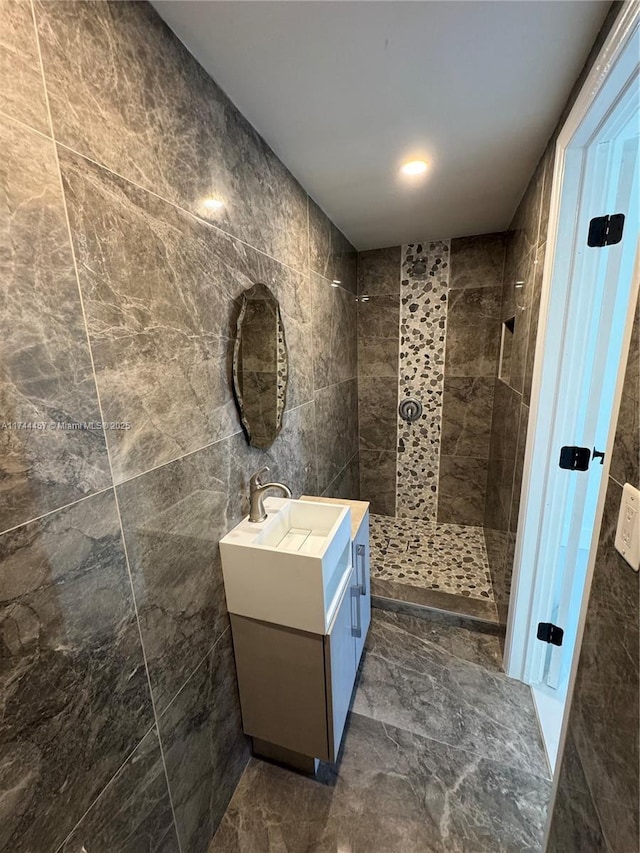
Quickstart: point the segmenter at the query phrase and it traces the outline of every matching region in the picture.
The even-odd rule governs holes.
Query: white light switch
[[[640,491],[627,482],[623,488],[622,499],[618,519],[615,542],[615,546],[618,551],[635,571],[639,571],[640,565]]]

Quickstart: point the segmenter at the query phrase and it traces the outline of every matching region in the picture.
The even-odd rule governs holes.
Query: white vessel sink
[[[268,518],[264,522],[252,523],[246,518],[220,541],[222,564],[228,610],[232,613],[316,633],[326,633],[348,577],[351,566],[350,532],[351,514],[350,507],[277,498],[267,498],[264,503]]]

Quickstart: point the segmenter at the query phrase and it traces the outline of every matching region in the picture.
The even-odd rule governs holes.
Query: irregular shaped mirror
[[[235,395],[242,423],[250,445],[260,448],[268,448],[281,430],[286,398],[288,374],[288,357],[283,323],[278,302],[267,286],[257,282],[243,294],[238,320],[233,363],[233,378]]]

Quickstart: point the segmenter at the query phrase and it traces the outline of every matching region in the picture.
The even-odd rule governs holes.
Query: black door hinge
[[[590,448],[573,446],[565,446],[561,448],[560,454],[559,467],[568,470],[573,470],[584,471],[588,470],[591,457],[591,453]]]
[[[588,247],[602,247],[619,243],[622,239],[625,218],[624,214],[613,214],[594,218],[590,222],[587,243]]]
[[[563,637],[564,633],[563,629],[551,623],[546,623],[540,622],[537,627],[537,639],[550,644],[561,646],[563,642]]]
[[[590,462],[600,458],[600,465],[604,464],[605,452],[597,451],[594,446],[592,455],[589,448],[573,446],[563,446],[560,452],[559,467],[566,470],[573,470],[584,471],[588,470]]]

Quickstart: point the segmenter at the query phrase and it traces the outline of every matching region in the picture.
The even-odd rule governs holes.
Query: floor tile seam
[[[487,712],[480,710],[481,706],[470,701],[463,694],[461,697],[462,704],[470,708],[475,712],[480,714],[483,719],[487,719],[500,728],[516,735],[519,741],[524,733],[518,731],[511,726],[511,721],[502,722],[500,718],[495,716],[490,716]],[[539,728],[536,717],[525,721],[525,726],[539,735]],[[522,708],[514,708],[506,707],[504,712],[511,711],[522,711]],[[513,703],[506,698],[506,705],[511,706]]]
[[[494,671],[488,668],[490,664],[484,664],[474,661],[470,661],[466,658],[448,651],[440,646],[428,640],[424,640],[411,633],[410,636],[415,638],[417,643],[425,647],[425,651],[430,652],[435,651],[438,655],[452,660],[461,662],[464,665],[469,665],[480,670],[485,674],[490,676],[497,675],[506,678],[507,676],[498,670]],[[429,676],[429,672],[424,672],[415,668],[409,664],[390,660],[387,656],[375,651],[375,649],[367,649],[367,655],[377,657],[386,662],[391,666],[396,666],[408,672],[414,672],[421,676]],[[443,663],[435,662],[436,665],[441,666],[443,670],[450,671],[450,667]]]
[[[451,658],[456,661],[460,661],[464,665],[468,665],[480,670],[491,680],[496,680],[498,684],[511,685],[510,689],[519,690],[521,688],[514,686],[522,684],[518,680],[510,678],[506,673],[493,668],[493,662],[485,664],[470,660],[447,650],[427,639],[423,639],[400,628],[398,631],[393,631],[393,627],[388,625],[394,633],[403,633],[407,634],[428,651],[435,651],[439,655]],[[404,663],[397,662],[397,666],[410,672],[415,672],[421,675],[428,675]],[[367,649],[367,654],[378,657],[393,666],[393,662],[373,649]],[[371,639],[375,639],[376,627],[374,626]],[[522,685],[521,693],[525,694],[526,685]],[[450,671],[450,667],[443,666],[443,670]],[[531,709],[533,714],[534,708],[532,703]]]
[[[391,670],[395,672],[406,673],[408,677],[407,680],[414,681],[410,676],[416,676],[420,679],[426,680],[431,683],[435,680],[432,674],[424,671],[405,663],[400,663],[396,660],[391,659],[379,652],[372,649],[367,652],[368,656],[376,659],[384,664]],[[460,661],[464,664],[471,663],[468,659],[453,656],[456,661]],[[449,671],[448,667],[442,664],[437,665],[443,671]],[[486,665],[480,664],[476,664],[480,669],[484,669]]]
[[[475,756],[492,764],[504,767],[545,783],[551,786],[552,780],[546,765],[546,758],[544,762],[544,769],[540,768],[539,772],[532,771],[527,756],[510,754],[503,760],[494,757],[496,753],[496,745],[487,745],[486,751],[482,751],[469,745],[463,747],[452,741],[441,740],[426,733],[416,727],[415,729],[402,729],[415,736],[429,740],[456,751]],[[395,724],[380,720],[376,721],[392,726]],[[502,744],[503,755],[505,750]]]
[[[384,727],[389,727],[405,734],[412,738],[418,738],[422,741],[427,743],[431,742],[463,754],[476,757],[493,765],[513,770],[522,775],[544,783],[550,787],[553,780],[545,776],[541,776],[519,767],[514,767],[512,761],[503,761],[482,753],[444,741],[421,732],[406,728],[387,721],[372,717],[360,711],[352,710],[351,715],[376,723]]]

